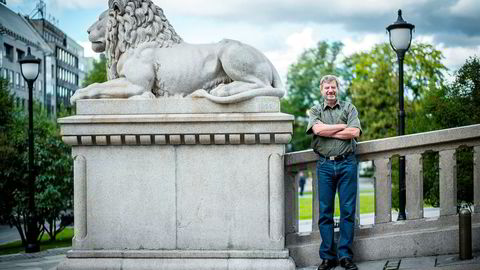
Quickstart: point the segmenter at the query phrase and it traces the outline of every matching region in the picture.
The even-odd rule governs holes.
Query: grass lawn
[[[309,193],[304,193],[304,197],[299,197],[299,215],[300,220],[311,219],[312,217],[312,192],[307,192]],[[374,195],[373,191],[362,191],[360,194],[360,214],[370,213],[374,213]],[[339,207],[339,200],[337,195],[335,199],[335,212],[334,216],[340,216]]]
[[[42,238],[40,244],[40,249],[41,251],[54,248],[68,247],[72,245],[73,232],[73,228],[67,228],[57,235],[56,241],[50,241],[49,235],[45,233]],[[22,245],[21,240],[9,243],[0,245],[0,255],[12,254],[17,253],[24,253],[24,248]]]

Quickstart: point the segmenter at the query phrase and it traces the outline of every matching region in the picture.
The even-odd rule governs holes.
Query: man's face
[[[324,82],[322,86],[322,94],[326,102],[332,101],[336,101],[337,93],[337,86],[336,81],[332,81],[328,82]]]

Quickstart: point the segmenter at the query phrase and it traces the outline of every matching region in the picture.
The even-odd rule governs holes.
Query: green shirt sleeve
[[[311,108],[309,114],[309,120],[308,125],[306,130],[306,134],[312,134],[313,132],[312,128],[317,122],[321,122],[321,111],[319,107],[317,106],[315,106]]]
[[[364,133],[363,132],[361,126],[360,121],[358,117],[358,112],[355,106],[352,104],[348,113],[347,127],[351,128],[353,128],[351,127],[360,129],[360,134]]]

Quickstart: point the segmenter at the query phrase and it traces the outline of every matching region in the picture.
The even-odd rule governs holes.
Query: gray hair
[[[334,75],[326,75],[322,77],[320,81],[320,88],[323,89],[322,87],[325,82],[329,83],[330,82],[335,81],[337,86],[338,91],[340,88],[340,82],[339,78]]]

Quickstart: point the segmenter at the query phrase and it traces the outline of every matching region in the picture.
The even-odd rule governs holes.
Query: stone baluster
[[[81,244],[87,235],[87,195],[86,160],[84,156],[77,155],[74,159],[74,210],[75,222],[74,224],[75,234],[73,242],[73,246],[78,249],[82,247]]]
[[[312,173],[312,231],[317,231],[319,230],[318,226],[319,214],[319,205],[317,187],[317,179],[316,162],[312,163],[311,162],[308,166]]]
[[[273,241],[281,242],[282,248],[284,243],[284,212],[285,214],[284,205],[284,199],[283,197],[285,193],[283,180],[282,178],[284,174],[284,160],[282,154],[274,153],[269,158],[269,195],[270,213],[269,222],[270,226],[269,231],[270,239]]]
[[[419,219],[423,218],[423,169],[422,158],[421,154],[415,154],[411,155],[406,155],[406,205],[407,219]]]
[[[474,197],[474,212],[476,213],[480,213],[480,146],[475,146],[474,149],[474,173],[473,177]]]
[[[391,222],[392,219],[391,214],[392,203],[391,196],[392,192],[391,187],[392,180],[391,179],[391,163],[390,159],[378,159],[374,160],[375,170],[375,179],[374,183],[375,191],[375,224]]]
[[[296,172],[290,171],[288,167],[284,170],[285,196],[285,235],[299,232],[298,231],[299,226],[298,219],[298,200],[297,196],[298,186],[295,176]]]
[[[439,151],[439,168],[440,210],[440,216],[451,215],[455,215],[457,212],[457,184],[456,165],[456,161],[455,149]]]

